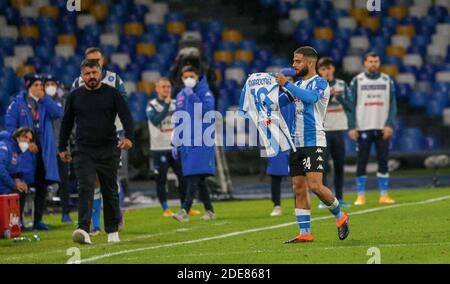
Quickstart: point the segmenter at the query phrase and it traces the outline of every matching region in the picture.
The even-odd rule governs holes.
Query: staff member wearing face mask
[[[23,153],[28,152],[29,144],[33,138],[32,129],[23,127],[15,131],[13,135],[6,131],[0,132],[0,195],[5,194],[9,194],[16,190],[21,194],[27,192],[28,188],[27,184],[21,180],[21,174],[18,167],[18,157]],[[23,207],[21,203],[21,211]]]
[[[59,155],[57,155],[58,165],[58,169],[60,177],[59,190],[59,195],[61,200],[62,212],[62,219],[61,219],[63,223],[71,223],[72,221],[70,215],[70,204],[69,181],[69,168],[68,164],[61,161]],[[67,95],[63,89],[59,87],[59,83],[57,79],[53,75],[49,74],[44,76],[43,75],[45,92],[49,97],[51,97],[56,104],[63,109]],[[59,146],[59,139],[61,124],[61,118],[53,120],[54,134],[55,144]]]
[[[214,121],[208,123],[203,121],[204,115],[210,111],[214,111],[214,98],[210,90],[205,76],[200,77],[197,69],[191,66],[187,66],[182,69],[182,78],[185,88],[176,96],[176,112],[180,112],[182,120],[184,116],[186,121],[178,121],[175,125],[175,130],[172,141],[172,145],[181,145],[181,147],[173,148],[173,155],[175,159],[181,158],[183,176],[185,177],[186,187],[186,198],[181,210],[173,217],[180,222],[185,222],[189,220],[189,212],[198,191],[199,196],[205,207],[206,213],[201,220],[211,220],[216,218],[205,180],[207,176],[215,174],[215,161],[214,136],[212,140],[212,145],[209,144],[210,141],[204,141],[203,136],[211,137],[207,133],[212,127],[214,130]],[[182,135],[177,134],[177,128],[182,131]],[[187,139],[183,135],[189,135]]]
[[[19,158],[19,169],[23,174],[23,179],[29,186],[36,188],[35,203],[34,222],[33,229],[38,230],[48,230],[48,227],[42,220],[46,205],[47,185],[48,184],[60,181],[56,153],[56,145],[54,139],[53,121],[62,116],[62,108],[56,104],[50,96],[45,95],[42,77],[36,74],[27,74],[24,78],[26,89],[16,96],[8,108],[5,118],[5,127],[8,132],[12,133],[21,127],[27,127],[33,130],[34,136],[34,141],[29,146],[29,150]]]

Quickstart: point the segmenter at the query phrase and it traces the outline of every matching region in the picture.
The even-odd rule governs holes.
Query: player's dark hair
[[[97,47],[90,47],[86,49],[85,53],[85,57],[90,54],[96,52],[98,52],[103,55],[101,49]]]
[[[370,51],[372,52],[367,52],[369,53],[365,54],[364,59],[365,62],[369,57],[379,57],[379,56],[376,52]]]
[[[92,60],[86,59],[84,60],[83,60],[80,66],[80,70],[82,70],[86,67],[93,68],[95,67],[100,68],[100,64],[99,64],[98,60]]]
[[[309,46],[303,46],[295,50],[294,54],[302,54],[303,56],[312,58],[316,60],[319,58],[317,57],[319,57],[317,52],[313,47]]]
[[[25,127],[21,127],[14,131],[14,134],[13,132],[12,137],[16,138],[16,139],[28,133],[31,133],[33,137],[34,135],[33,130],[31,128]]]
[[[199,70],[193,66],[189,65],[188,65],[184,67],[183,66],[181,73],[182,76],[185,72],[192,72],[199,76]]]
[[[325,67],[333,66],[334,67],[336,66],[334,60],[332,58],[328,57],[323,57],[318,61],[317,66],[318,68]]]

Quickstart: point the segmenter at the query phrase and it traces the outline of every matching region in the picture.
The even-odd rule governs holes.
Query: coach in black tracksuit
[[[121,149],[126,150],[132,148],[133,128],[133,121],[126,102],[117,90],[101,82],[101,69],[97,61],[84,60],[81,66],[81,75],[86,84],[72,91],[67,98],[64,115],[61,126],[59,150],[61,159],[66,162],[72,161],[72,157],[67,148],[69,137],[75,122],[76,128],[75,149],[72,151],[75,173],[79,182],[79,203],[78,207],[79,219],[78,228],[87,232],[89,231],[92,209],[96,175],[98,175],[104,200],[104,213],[105,231],[109,234],[117,232],[120,216],[117,181],[117,172],[119,165]],[[116,115],[118,115],[124,127],[126,137],[118,142],[115,124]]]

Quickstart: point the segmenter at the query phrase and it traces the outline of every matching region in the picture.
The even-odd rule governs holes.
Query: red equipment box
[[[11,194],[9,195],[0,195],[0,238],[12,238],[19,237],[21,233],[20,222],[20,203],[18,194]]]

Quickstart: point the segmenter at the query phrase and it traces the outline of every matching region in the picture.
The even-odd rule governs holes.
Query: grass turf
[[[201,221],[199,216],[191,217],[190,223],[179,223],[170,218],[164,218],[160,209],[156,208],[130,211],[125,213],[125,229],[120,233],[122,242],[117,244],[107,244],[105,235],[91,238],[95,245],[89,246],[80,246],[70,241],[75,224],[61,225],[59,215],[46,216],[46,220],[52,227],[52,231],[39,233],[41,241],[15,243],[11,240],[0,240],[0,263],[65,263],[69,260],[68,249],[74,247],[79,248],[82,262],[97,263],[228,263],[236,264],[257,263],[365,263],[369,260],[368,248],[377,247],[381,253],[381,263],[450,263],[450,199],[431,202],[425,201],[436,198],[450,196],[450,189],[407,190],[393,191],[391,195],[397,200],[397,206],[380,206],[377,202],[377,192],[368,193],[368,203],[364,206],[347,208],[346,212],[355,214],[350,217],[351,233],[346,241],[338,241],[334,219],[327,210],[317,209],[318,199],[313,197],[312,222],[312,229],[315,239],[314,243],[287,245],[282,243],[297,234],[292,199],[283,200],[284,215],[280,217],[268,217],[272,206],[270,200],[221,202],[214,204],[218,219],[211,222]],[[346,195],[347,201],[353,201],[355,195]],[[22,234],[29,237],[37,232]],[[373,208],[376,210],[371,212],[366,210]],[[415,205],[409,203],[422,202]]]

